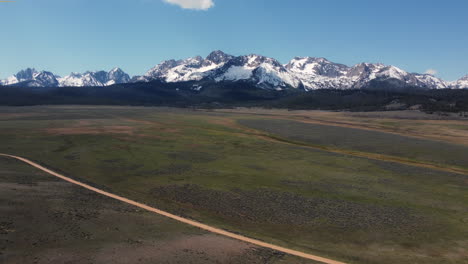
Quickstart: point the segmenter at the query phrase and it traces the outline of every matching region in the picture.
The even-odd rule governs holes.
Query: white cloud
[[[214,6],[214,4],[213,0],[162,0],[168,3],[180,6],[181,8],[188,9],[202,10],[206,10]]]
[[[429,69],[427,70],[426,70],[425,74],[435,75],[439,72],[437,70],[433,69]]]

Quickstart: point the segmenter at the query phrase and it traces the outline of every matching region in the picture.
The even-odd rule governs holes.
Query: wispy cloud
[[[177,5],[184,9],[204,10],[208,10],[210,8],[214,6],[214,4],[213,0],[162,0],[165,2],[172,4]]]
[[[439,72],[437,70],[433,69],[429,69],[427,70],[426,70],[425,74],[435,75]]]

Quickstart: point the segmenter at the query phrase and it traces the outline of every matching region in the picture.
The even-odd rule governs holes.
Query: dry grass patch
[[[135,128],[128,126],[104,126],[100,127],[72,127],[54,128],[50,128],[46,129],[46,133],[57,135],[79,135],[84,134],[88,135],[109,134],[122,134],[133,135],[135,131]]]

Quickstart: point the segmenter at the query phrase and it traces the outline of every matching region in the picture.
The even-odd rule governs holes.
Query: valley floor
[[[237,233],[289,248],[349,263],[468,263],[468,210],[468,121],[457,117],[442,117],[414,112],[353,113],[339,112],[266,110],[262,109],[198,110],[140,107],[45,106],[41,107],[0,107],[0,152],[26,157],[68,176],[105,190],[157,207],[178,215]],[[124,262],[125,252],[134,259],[150,254],[144,261],[161,256],[168,263],[185,263],[187,259],[231,263],[309,263],[304,260],[213,235],[117,203],[57,181],[15,162],[1,159],[1,257],[14,264],[22,253],[28,252],[29,259],[44,261],[63,256],[79,262],[80,255],[88,262],[97,261],[97,256]]]
[[[301,259],[288,256],[284,254],[202,231],[150,213],[146,211],[106,197],[57,179],[43,172],[29,168],[17,161],[0,156],[0,196],[2,203],[2,215],[0,219],[0,259],[2,263],[166,263],[307,263]]]

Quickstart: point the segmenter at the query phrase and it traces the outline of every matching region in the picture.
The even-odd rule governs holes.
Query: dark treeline
[[[18,106],[37,105],[59,105],[67,104],[90,105],[132,105],[219,108],[234,107],[238,106],[297,109],[310,109],[366,111],[409,109],[420,109],[427,112],[468,112],[468,90],[453,90],[449,89],[435,90],[426,90],[414,88],[393,89],[384,85],[358,90],[334,90],[326,89],[307,92],[295,89],[287,89],[283,91],[279,91],[260,89],[247,82],[201,82],[165,83],[156,81],[148,83],[134,83],[101,87],[69,87],[47,88],[13,87],[0,87],[0,105]],[[202,86],[200,90],[196,88]]]

